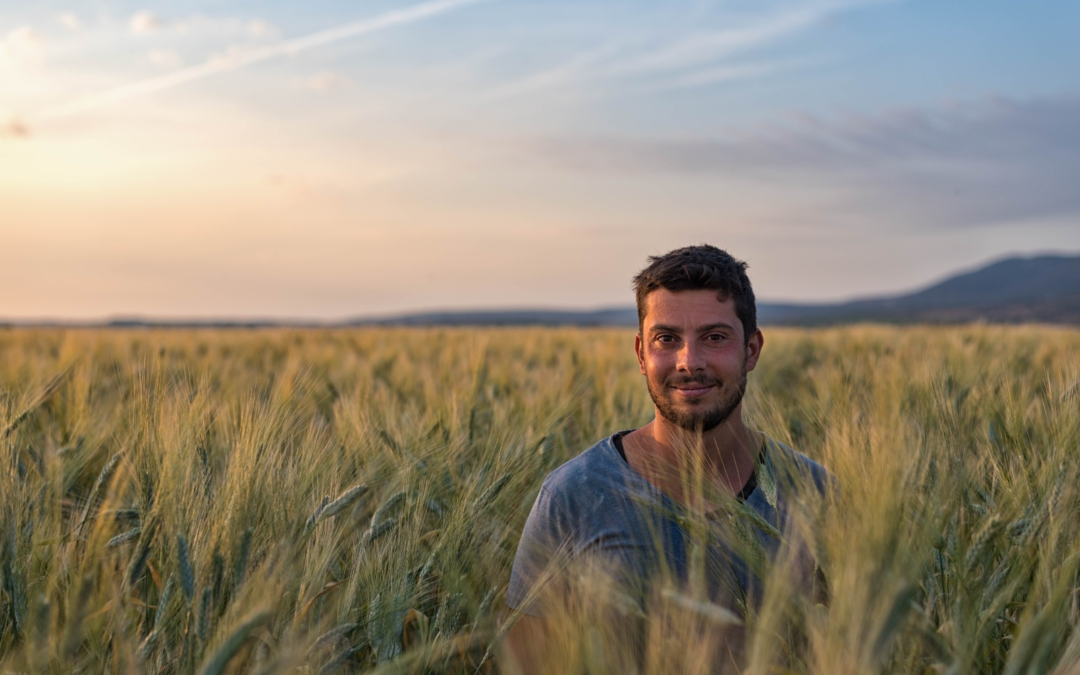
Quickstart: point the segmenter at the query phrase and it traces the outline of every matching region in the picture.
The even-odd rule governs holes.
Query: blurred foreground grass
[[[632,333],[608,330],[85,331],[0,329],[0,665],[5,671],[165,673],[510,672],[496,641],[508,617],[502,600],[520,528],[545,474],[605,435],[648,422],[652,408],[632,354]],[[760,613],[749,622],[747,672],[1080,673],[1080,331],[1058,328],[973,326],[956,328],[857,327],[816,331],[768,330],[762,363],[752,375],[748,407],[751,424],[827,465],[843,486],[812,542],[829,582],[830,603],[811,606],[780,590],[768,591]],[[556,633],[560,672],[628,672],[619,637],[568,612]],[[651,672],[709,672],[692,615],[679,626],[653,624],[643,667]],[[797,650],[780,636],[794,623],[802,637]]]

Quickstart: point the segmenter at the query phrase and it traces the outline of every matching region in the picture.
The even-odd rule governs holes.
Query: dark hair
[[[647,295],[661,288],[673,292],[688,290],[717,290],[721,300],[733,298],[736,314],[744,327],[744,340],[748,341],[757,330],[755,297],[750,281],[746,274],[747,263],[737,260],[725,251],[710,245],[704,244],[676,249],[660,256],[649,256],[649,265],[634,278],[633,283],[635,291],[640,330],[643,326]]]

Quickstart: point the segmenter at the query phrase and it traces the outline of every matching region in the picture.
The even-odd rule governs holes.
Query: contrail
[[[414,22],[464,6],[489,0],[436,0],[405,9],[393,11],[372,18],[325,30],[270,46],[248,50],[163,75],[131,83],[45,109],[37,116],[39,120],[55,120],[120,101],[168,89],[184,83],[220,73],[234,70],[259,62],[285,55],[292,55],[306,50],[399,25]]]

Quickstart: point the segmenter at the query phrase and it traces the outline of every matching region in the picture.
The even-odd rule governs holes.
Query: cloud
[[[209,57],[207,64],[213,67],[223,69],[232,69],[243,65],[243,61],[249,50],[237,45],[230,45],[225,51],[214,54]]]
[[[193,81],[282,56],[288,56],[344,40],[415,22],[485,0],[435,0],[403,9],[390,11],[372,18],[350,23],[297,38],[262,47],[246,49],[232,49],[224,54],[216,55],[203,64],[189,67],[167,74],[134,82],[45,109],[37,117],[42,120],[59,119],[121,101],[148,95]]]
[[[675,22],[682,27],[649,26],[646,31],[611,39],[612,26],[604,26],[604,33],[609,38],[601,47],[591,47],[576,56],[528,75],[499,89],[497,95],[514,94],[576,84],[589,84],[602,81],[646,83],[648,89],[703,86],[731,80],[763,77],[794,63],[805,64],[806,60],[754,63],[730,63],[732,59],[795,36],[840,13],[895,0],[806,0],[752,15],[730,13],[709,19],[714,23],[721,23],[723,28],[710,30],[699,11],[691,17],[681,16]]]
[[[169,24],[176,33],[182,35],[186,35],[192,32],[194,28],[210,22],[206,17],[200,15],[196,15],[183,19],[177,19],[169,22]]]
[[[590,76],[591,67],[618,52],[623,46],[617,42],[609,42],[590,49],[556,65],[528,75],[489,93],[489,98],[498,98],[532,92],[566,85],[586,79]]]
[[[44,53],[44,41],[30,26],[22,26],[11,31],[0,40],[0,62],[7,61],[11,63],[34,63],[40,60]]]
[[[271,24],[261,19],[252,19],[247,26],[247,30],[252,36],[266,38],[277,37],[279,33],[278,29]]]
[[[14,114],[6,113],[0,110],[0,138],[5,137],[24,137],[29,136],[30,130],[20,118],[20,117]]]
[[[59,15],[58,19],[64,27],[73,32],[80,32],[82,29],[82,23],[78,16],[70,12],[66,12]]]
[[[641,93],[651,93],[670,90],[695,87],[712,84],[759,78],[781,71],[821,64],[819,59],[795,59],[783,61],[748,62],[716,66],[695,70],[669,78],[651,81],[645,84],[629,87],[627,91]]]
[[[805,61],[791,61],[787,62],[776,62],[744,63],[718,66],[694,71],[677,77],[670,83],[672,87],[689,87],[728,81],[760,77],[778,71],[805,64]]]
[[[844,196],[834,204],[835,210],[932,226],[965,227],[989,223],[1080,214],[1080,192],[1075,186],[1080,170],[1080,96],[1065,96],[1025,100],[990,97],[979,101],[888,111],[871,116],[824,119],[807,115],[795,115],[788,121],[718,138],[676,139],[590,138],[547,139],[531,145],[530,151],[559,166],[611,174],[679,174],[753,181],[789,192],[808,189]]]
[[[148,11],[144,10],[138,12],[132,16],[129,22],[129,27],[132,33],[136,35],[146,35],[158,32],[165,26],[165,22],[155,15]]]
[[[347,88],[352,85],[352,80],[343,74],[333,72],[325,71],[300,80],[300,84],[304,87],[312,91],[320,93]]]
[[[806,28],[825,16],[841,9],[834,4],[830,5],[801,7],[776,15],[765,17],[745,26],[709,32],[697,32],[683,37],[661,47],[632,56],[610,67],[608,73],[623,75],[640,74],[661,71],[673,71],[715,62],[720,59],[755,48]]]
[[[183,60],[176,52],[168,50],[152,50],[146,54],[151,63],[161,68],[167,69],[171,69],[179,67],[183,65]]]
[[[236,39],[244,37],[253,37],[263,39],[278,38],[280,33],[277,27],[261,19],[257,18],[248,20],[235,17],[217,16],[209,16],[201,14],[194,14],[183,18],[172,18],[166,22],[159,20],[163,27],[168,27],[177,34],[186,35],[212,35],[218,37],[230,37]]]

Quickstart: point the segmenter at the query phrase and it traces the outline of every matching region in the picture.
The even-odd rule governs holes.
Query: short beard
[[[648,390],[658,412],[663,418],[683,429],[700,433],[709,431],[726,422],[742,402],[747,386],[747,372],[744,367],[736,387],[726,398],[718,402],[716,406],[707,410],[697,410],[683,411],[677,410],[665,384],[660,385],[664,389],[659,392],[655,390],[651,382],[647,381]],[[702,382],[698,380],[679,381],[679,384],[699,383],[720,386],[721,382]]]

